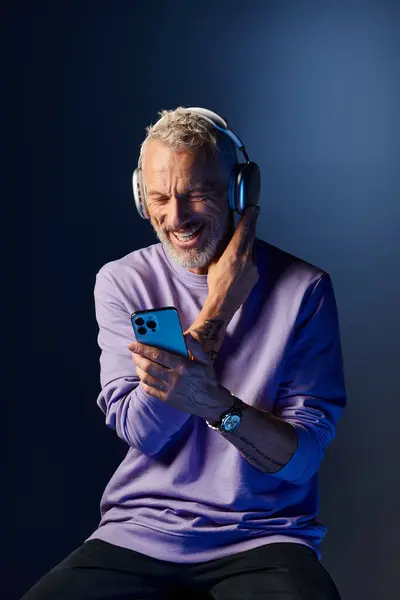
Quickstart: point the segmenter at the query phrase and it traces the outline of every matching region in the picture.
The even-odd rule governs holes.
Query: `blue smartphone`
[[[171,306],[136,311],[131,314],[131,321],[135,336],[137,341],[158,348],[189,358],[178,311],[175,307]]]

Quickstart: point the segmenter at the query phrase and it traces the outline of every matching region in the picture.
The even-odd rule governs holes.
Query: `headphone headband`
[[[249,158],[246,151],[243,143],[237,135],[230,129],[226,120],[216,113],[208,109],[203,108],[199,107],[191,107],[184,109],[188,111],[194,112],[200,115],[206,120],[219,130],[228,135],[237,147],[239,151],[243,154],[247,163],[249,162]]]

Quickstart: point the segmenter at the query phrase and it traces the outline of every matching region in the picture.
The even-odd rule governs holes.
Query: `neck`
[[[223,237],[218,244],[217,249],[212,260],[210,264],[216,263],[220,258],[224,252],[231,240],[235,230],[234,219],[234,212],[230,210],[228,218],[228,224],[227,229]]]

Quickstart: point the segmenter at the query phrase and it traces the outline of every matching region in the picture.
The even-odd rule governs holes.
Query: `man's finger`
[[[251,230],[249,235],[247,239],[248,243],[247,248],[247,252],[249,255],[252,254],[253,261],[256,265],[256,251],[254,246],[255,242],[256,234],[256,227],[258,218],[260,211],[260,207],[255,205],[255,210],[252,211]]]
[[[257,205],[248,205],[245,210],[240,219],[237,226],[236,231],[239,229],[246,231],[254,227],[257,221],[258,216],[261,208]]]
[[[129,350],[149,359],[154,362],[168,368],[174,368],[180,364],[182,358],[170,352],[145,344],[138,342],[133,342],[128,345]]]
[[[200,342],[193,336],[189,333],[185,338],[187,349],[190,354],[190,360],[194,360],[203,364],[207,364],[209,359],[209,355],[203,348]]]
[[[260,211],[260,207],[257,205],[249,205],[247,208],[246,213],[249,217],[249,226],[253,228],[255,228],[258,218]]]
[[[238,224],[232,239],[238,254],[244,254],[251,251],[255,236],[257,219],[260,210],[259,206],[253,205],[248,205]]]
[[[136,371],[138,376],[142,382],[148,385],[161,391],[166,390],[168,386],[166,382],[158,377],[155,377],[148,371],[143,370],[139,365],[136,365]]]

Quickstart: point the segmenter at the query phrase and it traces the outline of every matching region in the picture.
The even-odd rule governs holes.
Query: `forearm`
[[[242,416],[241,423],[237,430],[222,435],[237,448],[245,459],[256,468],[265,473],[275,473],[286,465],[297,449],[298,441],[296,430],[291,424],[275,416],[269,412],[257,409],[240,401]],[[229,391],[221,387],[221,411],[214,411],[207,420],[214,425],[218,420],[223,412],[233,405],[232,397]]]
[[[267,473],[273,473],[279,471],[290,459],[297,449],[298,441],[296,430],[291,424],[275,416],[271,413],[257,409],[241,401],[242,415],[241,425],[237,430],[230,433],[224,433],[223,436],[236,447],[247,461],[261,471]],[[227,327],[232,317],[224,309],[222,299],[214,298],[207,298],[203,308],[194,322],[187,331],[200,342],[204,351],[210,354],[212,360],[215,360],[224,338]],[[233,405],[232,397],[229,391],[221,386],[221,407],[208,416],[207,421],[218,421],[222,413]]]
[[[224,310],[222,301],[217,298],[212,298],[208,297],[201,311],[196,319],[184,334],[190,332],[193,337],[199,341],[204,351],[208,353],[213,361],[214,361],[223,342],[227,327],[232,317]]]

